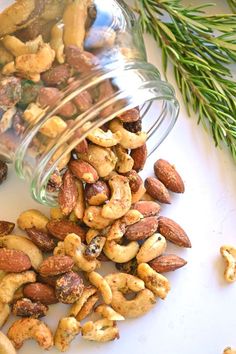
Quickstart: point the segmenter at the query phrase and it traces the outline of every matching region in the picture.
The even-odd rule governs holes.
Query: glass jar
[[[35,9],[21,8],[21,0],[10,6],[11,1],[4,1],[0,5],[1,14],[0,23],[0,35],[3,39],[0,49],[0,62],[3,74],[0,81],[0,156],[13,163],[18,176],[28,181],[34,198],[41,203],[52,205],[56,203],[57,193],[51,191],[46,187],[53,172],[62,170],[67,164],[73,151],[96,128],[102,127],[106,132],[109,121],[136,107],[142,121],[143,130],[147,132],[147,141],[148,153],[151,154],[170,132],[178,116],[179,107],[172,87],[161,79],[158,70],[147,62],[144,44],[138,23],[134,15],[123,1],[111,0],[77,0],[73,1],[59,0],[48,0],[45,6],[45,1],[38,1]]]

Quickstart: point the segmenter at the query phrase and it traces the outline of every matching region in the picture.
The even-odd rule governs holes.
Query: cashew
[[[71,153],[70,152],[66,154],[61,157],[61,156],[68,147],[68,144],[65,143],[61,145],[59,149],[56,150],[56,151],[52,157],[50,161],[51,165],[52,164],[59,158],[60,158],[58,164],[57,162],[57,167],[59,171],[60,171],[66,167],[69,162],[71,157]]]
[[[138,263],[147,263],[153,259],[159,256],[163,253],[165,252],[167,245],[166,239],[160,234],[155,234],[151,236],[142,244],[142,245],[136,257]]]
[[[0,327],[1,329],[6,322],[10,314],[11,310],[9,305],[4,303],[0,303]],[[0,348],[0,352],[1,354],[1,350]]]
[[[99,236],[100,232],[99,230],[93,229],[90,228],[87,232],[86,235],[86,243],[89,244],[90,244],[90,243],[95,237]]]
[[[143,219],[143,215],[137,210],[130,210],[123,216],[122,221],[126,224],[124,225],[128,226],[132,225],[138,222],[142,219]]]
[[[32,103],[31,103],[24,112],[23,115],[23,117],[26,122],[30,124],[36,124],[41,117],[44,112],[45,111],[36,105],[38,104]]]
[[[17,220],[17,224],[20,229],[25,230],[25,229],[34,227],[38,229],[47,230],[46,227],[47,224],[49,220],[46,216],[39,211],[35,209],[30,209],[21,213]]]
[[[2,280],[7,273],[1,270],[0,271],[0,282]]]
[[[80,158],[85,161],[90,163],[96,170],[98,174],[100,177],[104,177],[108,175],[113,171],[115,167],[117,162],[117,158],[113,151],[109,148],[105,148],[97,145],[90,144],[88,147],[88,151],[87,152],[82,154],[80,153],[78,154],[79,158]]]
[[[104,217],[102,215],[103,208],[98,206],[89,206],[85,211],[83,219],[84,223],[91,228],[101,230],[105,228],[111,224],[112,222],[112,220]]]
[[[126,229],[124,228],[127,226],[132,225],[139,221],[143,218],[143,216],[139,211],[135,210],[130,210],[120,219],[115,221],[111,226],[106,234],[106,239],[109,240],[113,240],[122,238],[125,233]]]
[[[118,329],[115,324],[115,322],[107,320],[108,319],[100,319],[102,320],[98,320],[95,322],[90,321],[86,323],[82,326],[82,335],[85,339],[93,341],[101,342],[105,342],[120,338],[119,337],[119,334]]]
[[[14,107],[10,108],[2,115],[0,122],[0,134],[2,134],[8,130],[12,126],[13,118],[16,112],[16,108]]]
[[[15,74],[16,68],[15,70],[15,65],[14,61],[10,61],[12,62],[8,62],[7,65],[6,63],[2,69],[2,74],[8,76],[13,74],[14,72]]]
[[[56,247],[55,247],[53,251],[53,255],[66,255],[65,250],[64,242],[58,242]]]
[[[63,29],[63,25],[62,21],[60,21],[53,26],[51,32],[51,37],[50,44],[51,48],[55,51],[57,61],[61,64],[63,64],[65,61],[64,47],[63,36],[64,31]]]
[[[64,352],[68,350],[71,342],[80,331],[81,329],[80,324],[75,318],[71,317],[64,317],[59,321],[54,338],[54,342],[55,346],[59,351]]]
[[[58,116],[54,116],[50,118],[42,125],[42,126],[39,131],[44,135],[48,137],[53,139],[57,137],[67,128],[67,124],[65,123],[63,119]]]
[[[133,159],[121,145],[117,145],[115,148],[116,156],[117,154],[118,160],[116,166],[116,171],[121,174],[130,172],[132,169],[134,164],[134,160]]]
[[[170,289],[170,285],[168,279],[151,268],[148,264],[144,263],[142,263],[138,265],[137,272],[138,276],[145,282],[145,286],[153,292],[154,294],[162,299],[165,299]]]
[[[88,133],[87,136],[88,140],[89,140],[93,143],[102,147],[110,147],[114,146],[118,144],[121,138],[121,136],[120,132],[117,132],[113,134],[110,130],[106,131],[106,132],[100,128],[95,128],[97,129],[93,129],[92,132]],[[89,128],[89,124],[91,123],[86,123],[84,127],[85,130]]]
[[[62,212],[60,208],[58,207],[53,207],[55,208],[51,208],[50,211],[50,218],[52,219],[56,219],[60,220],[65,218],[65,217]]]
[[[80,321],[81,321],[91,314],[95,305],[99,299],[99,298],[98,294],[95,294],[89,297],[89,298],[80,311],[76,317],[77,320]]]
[[[105,276],[105,278],[109,284],[112,290],[112,300],[111,305],[113,309],[126,318],[131,318],[140,316],[146,313],[151,310],[156,301],[153,293],[149,290],[145,288],[144,282],[140,279],[132,275],[123,273],[116,273]],[[137,292],[137,294],[135,298],[131,300],[127,300],[124,295],[130,291]]]
[[[134,258],[137,254],[139,249],[139,245],[138,242],[134,241],[131,242],[127,245],[121,245],[119,244],[114,240],[109,241],[107,240],[104,246],[103,251],[108,258],[114,262],[119,263],[124,263],[129,261]]]
[[[75,234],[71,234],[67,235],[64,241],[65,253],[73,259],[76,266],[80,269],[86,272],[90,272],[95,270],[99,265],[100,263],[96,259],[91,261],[92,260],[88,261],[84,256],[84,252],[86,248],[87,247],[83,244],[82,243],[80,237]]]
[[[24,271],[26,272],[18,273],[8,273],[0,282],[0,302],[5,303],[10,303],[12,300],[15,292],[18,288],[24,284],[37,281],[36,280],[36,274],[32,271]]]
[[[120,321],[125,320],[125,318],[114,310],[111,307],[104,304],[101,304],[95,308],[95,313],[97,313],[101,315],[105,318],[112,321]]]
[[[236,279],[236,248],[233,247],[228,245],[225,245],[220,248],[220,250],[221,254],[225,260],[226,262],[226,268],[224,274],[225,280],[228,282],[234,282]]]
[[[236,354],[236,349],[232,349],[231,347],[227,347],[226,349],[225,347],[223,354]]]
[[[95,287],[89,286],[87,287],[85,287],[81,296],[72,306],[69,313],[69,316],[72,316],[77,317],[75,318],[80,321],[85,317],[81,318],[81,314],[82,310],[84,313],[84,309],[87,303],[91,297],[93,297],[97,290]]]
[[[8,64],[8,63],[13,61],[13,57],[0,43],[0,66]]]
[[[155,199],[150,196],[146,191],[141,198],[140,200],[143,201],[155,201]]]
[[[22,236],[8,235],[0,238],[0,247],[4,247],[9,249],[13,249],[22,251],[27,254],[30,259],[33,268],[37,270],[39,266],[42,262],[43,261],[43,257],[42,253],[38,247],[30,240]]]
[[[79,220],[82,220],[84,216],[85,209],[85,205],[84,190],[83,183],[79,180],[77,178],[75,182],[77,187],[78,192],[78,196],[75,207],[74,208],[74,213]]]
[[[20,319],[14,322],[9,329],[7,334],[9,339],[12,341],[16,349],[20,349],[24,341],[30,339],[35,339],[38,343],[43,349],[48,350],[53,346],[53,336],[51,331],[45,323],[37,319],[31,318],[23,318],[25,319]]]
[[[42,45],[41,45],[37,53],[33,54],[26,54],[16,57],[15,61],[15,65],[16,71],[22,74],[25,74],[26,76],[37,75],[47,70],[51,67],[53,62],[55,58],[55,54],[54,50],[52,50],[49,44],[44,44]]]
[[[124,215],[128,212],[131,206],[131,192],[128,178],[120,175],[115,175],[109,180],[109,184],[111,191],[111,197],[109,202],[103,206],[102,210],[102,214],[103,218],[118,219]]]
[[[65,10],[63,15],[64,31],[64,42],[66,46],[73,45],[77,46],[78,48],[83,49],[83,44],[85,36],[85,23],[86,23],[88,7],[90,3],[90,0],[76,0],[69,2]]]
[[[3,354],[16,354],[16,351],[11,342],[1,331],[0,334],[0,353]]]
[[[25,43],[20,40],[16,37],[15,36],[7,35],[2,40],[2,42],[7,50],[13,54],[16,57],[27,54],[34,54],[38,52],[39,48],[43,43],[42,37],[41,35],[37,37],[33,40]]]
[[[87,274],[88,278],[88,279],[91,283],[93,285],[100,291],[104,301],[106,304],[110,304],[112,299],[112,292],[109,285],[105,279],[98,273],[93,271],[93,272]]]
[[[133,204],[141,200],[142,200],[142,199],[146,192],[146,190],[144,186],[144,183],[143,183],[138,187],[140,188],[136,191],[138,192],[132,193],[132,204]]]
[[[113,119],[115,120],[112,120],[109,126],[110,130],[114,133],[118,132],[118,130],[121,134],[121,137],[120,144],[123,148],[128,149],[135,149],[145,144],[147,138],[147,134],[144,132],[134,133],[130,132],[123,127],[122,123],[117,119]]]

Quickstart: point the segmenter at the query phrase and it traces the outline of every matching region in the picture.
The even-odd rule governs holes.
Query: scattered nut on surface
[[[228,282],[234,282],[236,279],[236,248],[233,247],[228,245],[225,245],[220,248],[220,252],[226,262],[226,266],[224,274],[225,280]]]

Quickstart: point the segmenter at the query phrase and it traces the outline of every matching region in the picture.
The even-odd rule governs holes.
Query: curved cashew
[[[89,244],[90,244],[92,240],[96,237],[100,235],[100,231],[99,230],[90,228],[87,232],[86,235],[86,243]]]
[[[65,123],[63,119],[58,116],[53,116],[44,123],[40,129],[40,133],[48,137],[53,139],[57,137],[67,128],[67,124]]]
[[[95,287],[89,286],[85,287],[81,296],[72,306],[69,313],[69,316],[74,316],[79,321],[81,321],[89,314],[93,307],[95,303],[95,297],[96,295],[97,302],[98,298],[96,294],[97,290]],[[92,303],[91,299],[93,299]]]
[[[48,350],[53,346],[53,336],[51,331],[45,323],[37,319],[31,318],[18,319],[20,320],[15,321],[9,329],[7,334],[8,338],[12,341],[16,349],[20,349],[24,341],[30,339],[35,339],[38,343],[43,349]]]
[[[112,300],[112,292],[110,287],[106,280],[98,273],[93,271],[93,272],[87,274],[88,278],[88,279],[91,283],[93,285],[100,291],[104,301],[106,304],[110,304]]]
[[[95,305],[99,299],[99,295],[97,294],[95,294],[90,297],[89,298],[82,308],[78,315],[76,317],[77,320],[80,321],[81,321],[91,314]]]
[[[30,259],[33,268],[37,270],[39,266],[42,262],[43,261],[43,257],[42,253],[38,247],[30,240],[22,236],[8,235],[0,238],[0,247],[4,247],[9,249],[13,249],[22,251],[26,254],[27,254]]]
[[[63,34],[64,30],[63,29],[63,25],[62,21],[60,21],[53,26],[51,32],[51,39],[50,44],[51,48],[55,51],[56,55],[56,58],[59,63],[62,64],[65,62],[64,45],[63,38]]]
[[[231,246],[225,245],[220,248],[220,250],[221,254],[224,258],[226,261],[226,268],[224,274],[225,280],[228,282],[234,282],[236,279],[236,248],[235,248]]]
[[[110,218],[106,218],[102,216],[103,207],[97,206],[88,206],[90,207],[86,208],[83,219],[84,223],[91,228],[99,230],[101,230],[105,228],[111,224],[112,222],[112,220]]]
[[[97,145],[90,144],[88,147],[88,151],[85,153],[77,153],[79,157],[80,158],[85,161],[89,163],[95,168],[97,172],[100,177],[104,177],[108,175],[113,171],[115,167],[117,162],[117,158],[113,151],[109,148],[105,148]]]
[[[74,318],[72,317],[65,317],[60,320],[58,324],[54,338],[54,342],[55,346],[59,351],[64,352],[68,350],[71,342],[80,331],[81,329],[80,323]]]
[[[96,260],[87,260],[84,256],[84,252],[86,248],[86,247],[81,241],[80,237],[75,234],[70,234],[68,235],[67,235],[64,241],[64,246],[66,255],[71,256],[74,261],[75,265],[81,270],[88,272],[94,271],[100,264],[100,262],[95,259]]]
[[[119,334],[118,329],[116,326],[115,322],[107,320],[108,319],[102,319],[95,322],[90,321],[86,323],[82,326],[82,335],[85,339],[93,341],[101,342],[105,342],[120,338],[119,337]]]
[[[17,220],[17,224],[20,229],[25,230],[25,229],[34,227],[38,229],[47,230],[46,226],[49,221],[49,219],[39,211],[35,209],[30,209],[21,213]]]
[[[119,173],[127,173],[131,171],[133,167],[134,163],[134,161],[133,159],[122,146],[118,144],[114,149],[118,158],[118,160],[116,166],[116,171]]]
[[[118,130],[121,134],[121,138],[120,142],[119,142],[122,147],[126,149],[135,149],[145,144],[147,138],[147,134],[144,132],[134,133],[130,132],[124,128],[120,120],[116,119],[115,119],[113,120],[112,120],[109,126],[110,130],[114,133],[118,132]]]
[[[101,304],[95,308],[95,313],[97,313],[101,315],[103,317],[109,320],[114,321],[120,321],[125,320],[125,318],[114,310],[111,307],[104,304]]]
[[[0,334],[0,353],[3,354],[16,354],[16,351],[11,342],[1,331]]]
[[[153,292],[154,294],[162,299],[165,299],[170,289],[170,285],[168,279],[162,275],[153,270],[149,265],[145,263],[142,263],[138,265],[137,272],[138,276],[145,282],[145,286]]]
[[[18,273],[8,273],[0,282],[0,302],[5,303],[9,303],[13,300],[14,294],[17,289],[24,284],[34,282],[36,281],[36,276],[35,272],[31,271],[24,271],[26,272]]]
[[[165,237],[159,234],[155,234],[151,236],[142,244],[142,245],[136,257],[138,263],[146,263],[159,256],[166,251],[167,243]]]
[[[88,140],[89,140],[93,143],[102,147],[106,147],[108,148],[114,146],[118,144],[121,138],[121,136],[120,132],[113,133],[109,130],[105,132],[105,131],[100,128],[95,128],[97,129],[93,129],[92,132],[87,135]]]
[[[132,275],[123,273],[116,273],[106,276],[105,278],[109,284],[112,290],[112,300],[111,305],[113,309],[126,318],[131,318],[140,316],[146,313],[151,310],[156,301],[153,293],[149,290],[145,288],[144,282],[140,279]],[[136,297],[131,300],[127,300],[124,295],[130,291],[137,292]]]
[[[8,304],[0,303],[0,327],[1,329],[6,322],[10,314],[11,310],[9,305]],[[1,350],[0,348],[0,352],[1,354]]]
[[[114,219],[118,219],[126,214],[129,210],[131,206],[131,191],[128,178],[120,175],[115,175],[109,180],[109,184],[111,191],[111,197],[107,204],[104,205],[102,209],[102,216],[105,218]]]
[[[16,37],[15,36],[7,35],[2,40],[2,42],[7,50],[12,53],[15,57],[22,55],[29,54],[36,54],[39,49],[40,45],[43,45],[43,40],[41,35],[40,35],[33,40],[25,43]]]
[[[119,263],[124,263],[129,261],[134,258],[137,254],[139,249],[139,245],[138,242],[134,241],[131,242],[127,245],[122,245],[118,244],[115,240],[109,240],[111,241],[106,241],[106,242],[103,248],[103,251],[108,258],[114,262]]]

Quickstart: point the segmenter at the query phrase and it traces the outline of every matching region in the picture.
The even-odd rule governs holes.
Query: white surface
[[[168,275],[172,288],[170,293],[165,301],[159,300],[154,310],[142,318],[118,324],[120,329],[120,340],[110,343],[101,345],[88,342],[79,337],[74,341],[68,353],[113,354],[127,353],[142,354],[221,354],[226,346],[236,347],[236,338],[235,334],[236,322],[235,310],[236,284],[226,284],[223,278],[224,263],[219,254],[219,249],[222,244],[231,244],[236,246],[235,230],[236,226],[236,173],[235,166],[228,153],[215,148],[212,138],[201,127],[196,125],[196,118],[188,119],[179,92],[177,94],[182,106],[178,122],[170,135],[148,162],[146,174],[152,173],[153,162],[158,158],[164,158],[174,163],[183,176],[186,186],[186,193],[182,196],[172,195],[172,206],[164,206],[161,211],[181,224],[187,232],[192,241],[193,249],[187,250],[172,246],[168,249],[187,259],[188,265],[180,270]],[[32,202],[25,184],[17,179],[12,170],[9,179],[0,189],[0,218],[14,221],[23,209],[37,207],[42,210],[49,210]],[[65,306],[61,306],[58,313],[58,307],[52,306],[50,314],[45,320],[54,330],[58,317],[68,314]],[[152,41],[146,37],[146,42],[151,62],[160,67],[160,53]],[[20,354],[42,353],[39,347],[33,342],[27,342],[19,352]],[[59,353],[54,349],[49,352],[53,354]],[[223,10],[219,4],[218,13]],[[9,323],[4,329],[8,329]]]

